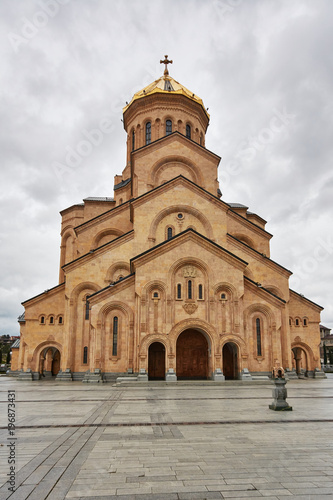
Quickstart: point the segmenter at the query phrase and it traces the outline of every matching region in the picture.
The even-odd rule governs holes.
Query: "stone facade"
[[[127,133],[127,162],[122,174],[115,177],[114,198],[88,198],[62,211],[60,279],[59,285],[25,302],[25,318],[20,320],[21,338],[19,353],[13,359],[12,370],[22,377],[56,376],[61,380],[107,381],[126,376],[136,377],[140,380],[154,379],[201,378],[220,380],[269,375],[273,367],[281,366],[289,373],[312,376],[320,369],[319,344],[320,306],[289,289],[290,271],[270,259],[270,233],[265,230],[265,221],[242,205],[221,200],[217,173],[220,157],[205,148],[205,136],[210,118],[200,98],[175,81],[166,71],[163,77],[136,94],[124,110],[124,126]]]

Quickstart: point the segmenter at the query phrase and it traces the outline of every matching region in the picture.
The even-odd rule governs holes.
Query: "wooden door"
[[[55,376],[57,375],[60,369],[60,352],[57,350],[54,355],[52,363],[52,375]]]
[[[195,330],[185,330],[179,337],[177,341],[176,358],[176,370],[177,378],[202,379],[208,379],[208,343],[203,334]]]
[[[231,343],[228,343],[223,346],[223,373],[226,379],[234,379],[236,378],[237,364],[237,350],[235,345]]]
[[[165,380],[165,349],[162,343],[156,342],[151,344],[149,348],[148,355],[148,375],[150,380]]]

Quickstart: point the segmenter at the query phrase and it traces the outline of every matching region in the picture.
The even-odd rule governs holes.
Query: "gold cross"
[[[165,76],[169,75],[168,69],[167,65],[171,63],[172,65],[173,61],[172,60],[168,60],[168,55],[165,55],[165,60],[160,60],[160,63],[165,64],[165,68],[164,73]]]

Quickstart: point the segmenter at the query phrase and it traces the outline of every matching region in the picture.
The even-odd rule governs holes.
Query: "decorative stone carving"
[[[197,271],[195,267],[190,265],[183,268],[183,276],[186,278],[195,278],[197,274]]]
[[[301,340],[300,336],[296,336],[294,339],[294,341],[298,343],[299,342],[301,342]]]
[[[183,306],[184,309],[187,314],[192,314],[197,310],[198,306],[194,303],[185,303]]]

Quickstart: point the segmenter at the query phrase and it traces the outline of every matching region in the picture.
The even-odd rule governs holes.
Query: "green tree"
[[[329,351],[329,356],[330,364],[333,364],[333,351],[332,347]]]
[[[8,351],[6,359],[6,363],[9,364],[10,364],[11,360],[11,355],[10,351]]]
[[[2,362],[2,350],[0,347],[0,365]]]

